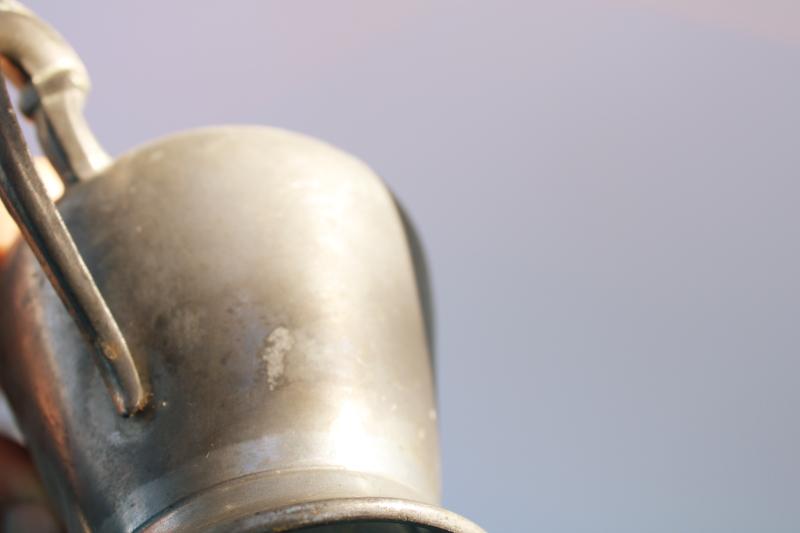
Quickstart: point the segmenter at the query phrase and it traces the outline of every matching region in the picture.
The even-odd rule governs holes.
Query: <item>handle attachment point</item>
[[[5,82],[0,77],[0,196],[56,291],[96,353],[100,369],[117,410],[124,415],[130,415],[143,408],[149,399],[123,334],[90,273],[56,207],[47,194],[44,184],[35,169],[9,97]],[[16,83],[21,84],[23,110],[36,122],[38,135],[48,156],[66,184],[92,177],[109,164],[110,159],[96,141],[83,117],[82,108],[89,85],[88,76],[78,56],[56,32],[31,12],[13,0],[0,0],[0,53],[7,61],[4,69]]]

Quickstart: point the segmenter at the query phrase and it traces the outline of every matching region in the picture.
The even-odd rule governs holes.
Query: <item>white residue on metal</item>
[[[285,371],[285,359],[286,355],[292,348],[295,342],[294,338],[290,330],[282,326],[274,329],[268,336],[265,341],[265,346],[262,355],[262,359],[267,363],[267,378],[269,389],[274,390]]]

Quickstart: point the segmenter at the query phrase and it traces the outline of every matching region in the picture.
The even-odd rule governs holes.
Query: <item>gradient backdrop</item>
[[[437,303],[439,387],[446,505],[476,520],[492,533],[676,533],[794,533],[800,530],[800,287],[800,4],[796,0],[396,1],[76,1],[30,0],[26,3],[60,30],[83,56],[96,83],[87,114],[101,141],[114,155],[156,136],[212,123],[264,123],[319,136],[363,158],[386,179],[417,221],[430,256]]]

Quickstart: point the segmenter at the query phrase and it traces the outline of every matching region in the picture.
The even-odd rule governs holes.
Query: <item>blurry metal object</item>
[[[34,116],[47,150],[68,186],[58,214],[44,194],[7,104],[1,122],[4,195],[31,246],[18,246],[3,266],[0,314],[2,383],[47,486],[70,531],[130,532],[205,531],[336,531],[476,533],[479,527],[436,506],[439,499],[439,471],[435,400],[425,312],[421,254],[394,198],[367,166],[333,147],[301,135],[264,127],[220,127],[180,134],[146,145],[110,163],[77,113],[88,82],[75,54],[48,28],[17,4],[0,1],[0,50],[22,74],[25,113]],[[92,340],[116,337],[96,324],[117,328],[128,356],[133,375],[111,368],[110,376],[135,375],[142,389],[127,380],[110,381],[112,395],[121,394],[120,410],[127,413],[143,405],[135,399],[149,386],[149,403],[130,417],[119,416],[80,329]],[[58,293],[73,312],[72,319],[58,298]]]
[[[88,340],[98,353],[101,368],[115,404],[121,413],[129,414],[145,405],[146,395],[125,339],[93,280],[55,206],[49,198],[43,182],[36,173],[12,106],[4,83],[0,84],[0,196],[62,300]]]
[[[101,368],[118,410],[127,414],[141,408],[146,400],[146,393],[124,338],[92,279],[61,218],[35,171],[4,84],[0,89],[0,127],[2,171],[0,175],[0,194],[7,209],[17,223],[64,303],[98,354]],[[88,76],[79,58],[56,32],[16,2],[2,2],[0,6],[0,54],[18,70],[17,82],[25,84],[23,89],[34,104],[30,109],[46,139],[45,146],[59,154],[64,154],[72,165],[59,167],[67,180],[76,175],[73,165],[87,173],[98,169],[90,161],[107,164],[107,160],[82,119],[81,109],[84,93],[89,87]],[[58,133],[64,133],[68,144],[61,143]],[[94,152],[94,159],[86,156]]]
[[[91,132],[82,113],[83,104],[90,87],[89,77],[81,60],[74,51],[55,30],[18,2],[11,0],[0,0],[0,56],[4,57],[6,74],[22,88],[22,110],[36,123],[40,141],[52,163],[66,181],[71,182],[91,177],[110,163],[110,158],[100,146]]]

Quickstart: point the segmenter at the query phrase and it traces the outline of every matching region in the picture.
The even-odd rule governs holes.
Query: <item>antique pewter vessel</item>
[[[64,181],[68,191],[56,210],[34,170],[3,86],[0,136],[2,198],[26,236],[3,266],[0,317],[0,378],[53,502],[70,532],[274,531],[481,532],[474,524],[437,506],[440,488],[436,417],[423,267],[413,234],[391,194],[365,164],[326,144],[295,133],[264,127],[219,127],[184,133],[148,144],[112,162],[93,137],[80,112],[89,85],[84,66],[59,35],[16,2],[0,0],[0,50],[7,75],[20,86],[23,112],[34,120],[45,151]]]

